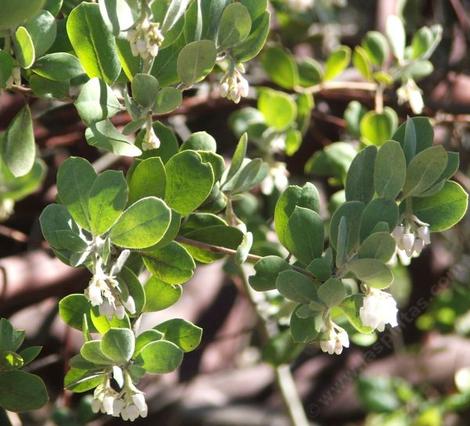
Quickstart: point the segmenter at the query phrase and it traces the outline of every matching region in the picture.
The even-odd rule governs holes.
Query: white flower
[[[403,264],[409,264],[406,258],[416,257],[420,255],[425,246],[431,243],[429,225],[422,222],[416,216],[412,216],[405,220],[405,224],[401,224],[395,227],[391,234],[396,243],[398,256]]]
[[[220,86],[220,95],[238,104],[243,97],[247,97],[249,94],[249,83],[247,79],[243,77],[244,67],[240,64],[225,74],[221,81]]]
[[[127,31],[127,40],[129,41],[131,50],[133,56],[139,56],[144,59],[153,58],[158,55],[160,47],[164,40],[163,34],[160,30],[160,24],[151,22],[147,18],[142,21],[137,23],[135,28]]]
[[[320,341],[320,347],[322,351],[327,353],[331,355],[336,354],[338,355],[342,353],[344,347],[349,348],[349,338],[347,332],[342,328],[333,323],[332,323],[327,333],[327,340]]]
[[[314,4],[314,0],[287,0],[287,3],[290,9],[297,12],[304,12],[307,10],[312,8]]]
[[[149,128],[147,129],[144,141],[142,144],[142,149],[145,151],[159,148],[161,144],[160,140],[156,134],[153,128],[153,126],[149,126]]]
[[[407,102],[409,103],[412,110],[415,114],[421,114],[423,110],[424,106],[421,89],[418,87],[413,79],[408,79],[397,91],[398,100],[399,104]]]
[[[93,399],[91,403],[92,411],[95,413],[102,412],[115,417],[120,417],[124,420],[128,420],[132,421],[136,420],[139,416],[145,418],[148,414],[148,408],[146,403],[144,394],[135,388],[127,372],[126,374],[127,380],[124,384],[120,392],[113,389],[110,384],[109,378],[103,383],[97,386],[94,392]]]
[[[281,162],[278,162],[271,166],[268,174],[261,184],[261,192],[266,195],[270,195],[276,187],[281,193],[289,185],[288,178],[289,173],[288,172],[285,164]]]
[[[363,305],[359,311],[360,318],[363,325],[379,331],[383,331],[387,323],[394,327],[398,325],[397,318],[398,309],[395,301],[391,294],[385,292],[377,289],[371,288],[368,293],[364,298]]]
[[[116,261],[106,273],[101,257],[95,263],[93,276],[85,292],[85,295],[93,306],[98,306],[100,315],[105,316],[111,320],[114,315],[119,319],[124,319],[127,309],[131,315],[136,312],[135,302],[131,296],[128,296],[126,300],[122,299],[119,283],[116,277],[122,269],[130,254],[130,250],[123,250]]]

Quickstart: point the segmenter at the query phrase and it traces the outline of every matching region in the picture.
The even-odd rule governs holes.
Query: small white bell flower
[[[327,333],[327,340],[320,341],[320,347],[322,351],[327,353],[331,355],[334,354],[340,355],[342,352],[344,347],[348,348],[350,344],[348,335],[346,331],[342,328],[333,323]]]
[[[363,325],[379,331],[384,331],[386,323],[394,327],[398,325],[397,318],[398,309],[395,301],[392,295],[378,289],[370,288],[369,293],[364,297],[363,304],[359,311],[360,318]]]

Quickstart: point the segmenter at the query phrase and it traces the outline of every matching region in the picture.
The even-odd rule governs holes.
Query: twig
[[[314,94],[326,91],[345,90],[356,90],[370,92],[376,92],[378,85],[375,83],[368,82],[348,81],[331,81],[325,82],[306,88],[302,87],[296,87],[295,90],[302,93],[307,93]]]
[[[8,227],[4,225],[0,224],[0,235],[2,235],[6,237],[22,243],[27,243],[29,239],[27,235],[26,234],[22,232]]]
[[[187,237],[178,236],[175,240],[184,244],[199,248],[216,254],[233,255],[237,254],[237,250],[232,249],[207,243],[186,238]],[[302,268],[298,267],[294,265],[290,265],[293,269],[303,274],[308,276],[313,279],[317,279],[314,275],[308,271]],[[246,260],[250,263],[256,263],[264,257],[252,254],[249,254]],[[144,254],[146,252],[141,252]]]
[[[306,415],[301,399],[297,391],[294,380],[291,373],[289,365],[280,365],[274,367],[276,384],[280,392],[292,426],[309,426],[309,422]],[[255,299],[253,296],[253,291],[249,285],[243,266],[239,266],[239,276],[245,293],[257,315],[258,321],[258,326],[261,336],[265,343],[271,337],[272,333],[264,317],[260,312]]]

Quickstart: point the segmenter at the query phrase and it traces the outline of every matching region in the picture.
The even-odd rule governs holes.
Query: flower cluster
[[[132,383],[126,382],[122,391],[116,391],[111,385],[109,377],[107,377],[104,383],[97,386],[94,392],[91,407],[94,413],[102,412],[115,417],[120,417],[124,420],[134,421],[139,417],[145,418],[148,414],[148,408],[146,403],[144,394],[132,385]],[[120,367],[114,367],[113,371],[120,370]]]
[[[130,29],[127,33],[127,38],[130,43],[131,51],[134,56],[139,56],[143,59],[155,58],[158,54],[161,45],[164,39],[162,32],[160,30],[160,24],[151,22],[147,17],[137,23],[134,29]]]
[[[344,347],[349,348],[349,338],[347,332],[341,327],[331,321],[330,322],[327,329],[325,334],[326,338],[320,341],[320,347],[323,352],[326,352],[331,355],[336,354],[338,355],[342,353]]]
[[[375,330],[376,329],[381,332],[385,330],[385,325],[389,324],[393,327],[398,326],[397,317],[398,309],[395,301],[391,294],[385,292],[371,287],[364,298],[363,304],[359,311],[360,318],[363,325],[371,328]]]
[[[412,110],[416,114],[421,114],[423,110],[424,106],[423,98],[421,89],[417,85],[413,79],[408,79],[397,91],[398,103],[401,104],[408,102]]]
[[[242,97],[247,97],[249,93],[249,84],[246,78],[244,78],[243,74],[245,71],[243,64],[240,64],[235,67],[225,74],[221,81],[221,91],[220,89],[221,96],[233,101],[233,102],[238,104]]]
[[[285,190],[289,184],[288,177],[288,172],[285,163],[279,162],[275,162],[270,168],[268,174],[261,184],[261,192],[266,195],[270,195],[275,188],[281,192]]]
[[[133,315],[136,311],[135,302],[133,298],[129,295],[126,300],[123,300],[116,275],[121,271],[126,261],[130,254],[130,250],[124,250],[110,269],[109,273],[105,272],[102,259],[99,257],[95,264],[94,273],[88,287],[85,291],[85,295],[93,306],[98,306],[100,315],[103,315],[111,319],[114,315],[120,319],[124,318],[126,310]]]
[[[393,230],[392,235],[395,240],[397,246],[399,257],[406,257],[410,258],[419,256],[426,245],[430,244],[430,232],[429,225],[420,221],[416,216],[412,216],[411,219],[399,225]]]

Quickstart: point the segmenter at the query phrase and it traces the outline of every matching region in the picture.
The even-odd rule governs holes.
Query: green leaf
[[[71,368],[65,376],[64,381],[64,387],[69,390],[75,393],[80,393],[88,391],[103,383],[104,377],[102,373],[95,373],[90,371],[77,368]]]
[[[8,371],[0,373],[0,406],[6,410],[10,411],[19,412],[28,411],[38,409],[47,403],[48,399],[47,391],[44,382],[38,376],[22,371]]]
[[[124,31],[130,28],[134,23],[134,18],[132,9],[126,0],[101,0],[99,3],[101,15],[106,26],[115,36],[119,35],[120,31]]]
[[[122,172],[118,171],[107,170],[98,176],[95,180],[90,190],[88,202],[88,208],[90,220],[91,233],[96,236],[104,233],[108,231],[118,219],[124,210],[127,203],[128,190],[126,181]]]
[[[360,226],[360,236],[362,241],[373,232],[378,223],[383,222],[387,223],[390,231],[393,230],[398,223],[399,213],[399,209],[395,201],[387,199],[377,198],[368,203],[363,211]]]
[[[318,213],[308,208],[296,206],[287,223],[287,227],[285,235],[286,248],[300,261],[305,264],[310,263],[315,257],[320,257],[323,251],[324,243],[324,227],[322,219]]]
[[[304,187],[294,186],[289,186],[283,193],[278,200],[275,208],[274,219],[275,229],[280,241],[285,246],[287,242],[287,225],[290,217],[294,211],[296,206],[304,207],[319,213],[320,206],[319,201],[320,197],[318,191],[314,185],[310,183],[306,183]]]
[[[15,177],[20,177],[25,175],[30,172],[34,164],[36,152],[32,118],[29,106],[25,106],[17,114],[10,123],[6,131],[0,139],[2,156],[4,162]]]
[[[150,329],[143,332],[137,336],[135,344],[135,348],[133,357],[136,357],[146,345],[152,342],[160,340],[163,338],[163,333],[153,329]]]
[[[337,248],[337,244],[339,232],[339,226],[342,218],[344,217],[347,225],[346,248],[346,254],[355,249],[359,243],[359,236],[361,216],[364,209],[364,203],[357,201],[348,201],[341,205],[334,213],[331,219],[330,226],[330,244],[333,248]]]
[[[266,291],[275,289],[277,276],[283,271],[290,269],[290,265],[283,259],[277,256],[267,256],[262,258],[254,265],[255,275],[249,276],[249,283],[256,291]]]
[[[315,284],[310,278],[299,272],[292,270],[287,270],[280,272],[276,280],[276,287],[281,294],[288,299],[300,303],[308,303],[317,299],[317,292]]]
[[[164,339],[175,344],[185,352],[190,352],[196,349],[200,344],[202,336],[202,328],[199,327],[183,319],[176,318],[164,322],[155,327],[155,329],[164,335]]]
[[[106,316],[99,314],[99,309],[95,306],[90,313],[91,323],[89,324],[93,325],[100,334],[104,334],[112,328],[130,328],[131,326],[130,321],[127,315],[122,319],[118,319],[115,315],[110,319]]]
[[[432,186],[440,177],[446,168],[448,160],[447,151],[441,146],[434,146],[418,153],[411,161],[408,166],[405,184],[404,185],[402,198],[413,196],[418,196]]]
[[[366,50],[360,46],[356,46],[354,50],[352,59],[354,67],[355,67],[366,80],[371,80],[372,76],[372,66],[370,58]]]
[[[135,249],[141,249],[149,247],[157,243],[164,235],[169,226],[171,218],[171,211],[162,200],[155,197],[148,197],[140,200],[131,205],[122,215],[111,229],[110,236],[112,243],[120,247]]]
[[[68,18],[66,27],[68,36],[73,47],[83,67],[90,78],[97,77],[102,79],[107,83],[113,83],[118,77],[121,71],[121,66],[117,54],[116,44],[113,35],[107,28],[102,18],[98,4],[90,3],[82,3],[73,9]]]
[[[25,366],[26,365],[27,365],[37,358],[37,357],[40,353],[42,349],[42,346],[31,346],[27,348],[26,348],[19,352],[19,354],[23,360]]]
[[[171,208],[183,215],[187,215],[196,209],[204,202],[211,192],[214,182],[214,176],[211,165],[203,162],[201,157],[197,152],[190,150],[185,150],[172,157],[166,164],[166,168],[167,178],[165,194],[165,200]],[[185,169],[185,174],[180,172]]]
[[[152,75],[139,73],[140,74],[136,74],[132,80],[131,86],[133,99],[144,108],[152,108],[156,101],[157,96],[159,89],[159,83],[157,79]]]
[[[310,87],[315,85],[321,83],[323,76],[323,69],[320,63],[311,58],[306,57],[301,59],[297,59],[297,63],[299,75],[299,84],[304,87]]]
[[[248,10],[250,14],[250,15],[253,20],[263,15],[266,10],[268,6],[268,1],[266,0],[240,0],[240,3],[244,5]]]
[[[209,134],[206,132],[203,131],[194,133],[185,141],[181,147],[181,151],[185,150],[206,151],[215,153],[217,148],[217,143],[215,139]]]
[[[160,157],[152,157],[139,162],[132,172],[129,178],[129,202],[133,203],[138,200],[150,196],[154,196],[161,199],[165,194],[166,176],[165,168]]]
[[[406,37],[405,29],[402,21],[399,17],[394,15],[390,15],[387,19],[386,26],[386,33],[392,49],[393,54],[397,58],[399,62],[403,61],[405,55]]]
[[[285,89],[291,89],[298,85],[299,79],[298,69],[294,59],[287,51],[279,47],[271,47],[266,50],[261,58],[262,64],[266,72],[273,81],[275,83],[279,86]]]
[[[9,321],[4,318],[0,318],[0,352],[7,351],[13,352],[17,351],[23,342],[25,336],[25,332],[21,330],[15,330]]]
[[[394,200],[402,190],[406,177],[406,159],[403,151],[399,143],[394,141],[388,141],[378,151],[375,164],[374,175],[374,183],[375,191],[378,196],[389,199]]]
[[[367,53],[368,56],[374,65],[381,67],[388,58],[390,52],[389,45],[386,38],[378,31],[369,31],[365,36],[362,42],[362,46]]]
[[[325,64],[323,79],[325,81],[332,80],[344,71],[348,66],[350,61],[351,55],[351,51],[349,47],[345,46],[340,46],[329,56]]]
[[[24,25],[30,35],[33,42],[36,58],[39,58],[47,52],[54,42],[57,34],[57,24],[53,15],[48,10],[44,10],[31,20],[30,20]]]
[[[412,203],[413,209],[413,213],[422,221],[429,224],[432,232],[442,232],[452,227],[461,220],[467,211],[468,203],[468,194],[460,185],[455,182],[446,182],[442,190],[436,194],[425,198],[413,198]]]
[[[234,46],[245,40],[248,36],[250,34],[252,23],[249,11],[242,3],[231,3],[224,10],[220,21],[218,33],[218,45],[222,48],[229,48]]]
[[[268,36],[270,27],[270,13],[266,11],[253,22],[252,29],[255,28],[248,37],[241,43],[232,49],[232,56],[237,62],[242,63],[250,61],[258,55],[264,46]]]
[[[429,119],[426,117],[414,117],[409,119],[400,126],[393,135],[392,139],[400,143],[406,156],[408,164],[417,152],[418,153],[432,146],[434,137],[434,131]]]
[[[74,104],[82,120],[89,125],[92,123],[99,122],[113,116],[121,110],[121,106],[112,89],[103,81],[97,78],[93,78],[86,83],[82,88],[78,97]]]
[[[133,332],[127,328],[112,328],[105,333],[101,340],[100,347],[103,354],[115,362],[120,363],[128,362],[131,358],[134,352],[135,346],[135,338]]]
[[[73,220],[65,206],[56,204],[50,204],[42,211],[40,218],[40,223],[42,232],[45,238],[54,249],[65,249],[69,251],[81,251],[85,249],[87,244],[81,237],[79,233],[79,228]]]
[[[181,105],[183,98],[182,93],[179,89],[171,87],[164,87],[158,92],[153,110],[157,114],[166,114],[171,112],[177,109]]]
[[[370,111],[363,116],[360,123],[360,131],[363,142],[368,145],[375,145],[380,146],[392,137],[392,135],[395,130],[395,123],[390,114],[390,110],[382,113],[378,113],[374,111]]]
[[[364,282],[368,285],[375,288],[382,289],[387,288],[393,281],[394,277],[391,271],[382,261],[375,259],[356,259],[347,263],[347,269],[351,272],[360,280]]]
[[[319,298],[324,304],[330,308],[340,304],[344,300],[346,296],[346,289],[342,282],[335,278],[330,278],[319,287],[317,293]]]
[[[0,31],[17,28],[16,27],[20,24],[36,15],[44,7],[44,0],[10,0],[6,1],[2,1],[2,13],[0,16]]]
[[[85,159],[78,157],[69,157],[60,167],[57,176],[57,181],[58,195],[60,200],[67,208],[77,224],[86,229],[90,230],[88,206],[88,198],[90,190],[97,176],[91,164]]]
[[[137,146],[132,143],[131,139],[127,137],[116,129],[110,120],[104,120],[90,125],[92,126],[86,130],[85,135],[88,144],[100,148],[118,155],[133,157],[139,156],[143,153]]]
[[[112,359],[108,358],[103,352],[101,348],[101,340],[92,340],[84,343],[80,350],[80,355],[86,360],[94,364],[101,365],[111,365],[114,363]]]
[[[189,232],[184,232],[185,237],[196,241],[213,245],[220,246],[235,250],[239,247],[243,239],[243,233],[237,228],[224,225],[214,225],[192,230]],[[204,248],[194,247],[189,244],[185,244],[184,241],[180,241],[192,256],[196,260],[202,263],[210,263],[225,256],[214,253]]]
[[[0,89],[6,88],[15,66],[15,63],[11,55],[4,51],[0,49]]]
[[[29,69],[34,63],[36,58],[36,54],[32,38],[28,31],[24,26],[19,26],[15,33],[14,40],[15,54],[17,59],[19,63],[22,68]]]
[[[73,55],[63,52],[47,54],[36,61],[32,69],[35,73],[45,78],[56,81],[67,81],[83,74],[84,72],[79,60]]]
[[[82,294],[72,294],[67,296],[60,300],[59,305],[59,315],[62,320],[69,326],[76,329],[81,331],[82,329],[84,317],[85,316],[89,325],[92,324],[90,315],[90,311],[91,305],[87,298]]]
[[[210,73],[214,66],[216,61],[217,51],[214,42],[210,40],[202,40],[189,43],[179,52],[177,63],[177,72],[180,79],[185,85],[192,85],[202,80]]]
[[[186,282],[193,276],[196,266],[193,259],[184,247],[174,241],[163,247],[146,249],[142,253],[146,267],[154,276],[168,284],[182,284]]]
[[[318,332],[315,326],[315,318],[302,318],[297,315],[297,313],[302,306],[300,306],[292,313],[290,321],[290,327],[293,340],[298,343],[309,343],[318,338]]]
[[[163,310],[171,306],[177,302],[181,296],[182,290],[180,286],[176,285],[171,285],[162,281],[155,277],[151,277],[144,286],[146,297],[146,304],[144,310],[146,312],[153,312]]]
[[[267,175],[269,171],[267,164],[258,158],[258,159],[244,161],[244,165],[239,170],[232,178],[232,179],[224,184],[223,188],[225,192],[230,192],[233,194],[239,194],[248,191],[261,183]]]
[[[248,137],[245,132],[241,137],[238,143],[231,162],[226,181],[229,181],[240,169],[246,156],[248,141]]]
[[[395,242],[392,236],[387,232],[376,232],[367,237],[361,245],[358,254],[359,258],[365,258],[376,259],[386,263],[389,261],[395,252]]]
[[[176,370],[181,364],[183,357],[183,352],[176,344],[163,340],[150,343],[142,349],[137,359],[148,373],[155,374],[164,374]]]
[[[364,149],[355,157],[350,166],[346,179],[345,187],[346,201],[360,201],[366,203],[370,201],[374,194],[374,168],[377,154],[377,150],[375,146],[369,146]]]
[[[297,105],[292,97],[282,92],[268,89],[262,90],[258,100],[258,108],[262,113],[266,121],[266,124],[274,128],[279,131],[283,131],[294,123],[297,113]]]

